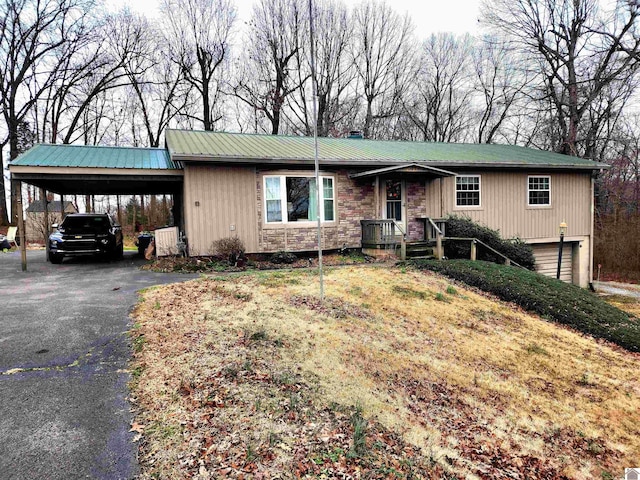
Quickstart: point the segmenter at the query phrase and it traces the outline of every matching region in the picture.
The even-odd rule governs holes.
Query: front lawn
[[[468,478],[614,478],[640,457],[637,414],[640,409],[639,356],[601,343],[464,288],[430,272],[374,266],[353,266],[328,271],[325,277],[326,300],[318,300],[318,275],[313,271],[269,272],[201,279],[146,291],[134,314],[132,379],[131,388],[137,410],[133,430],[139,433],[141,478]]]

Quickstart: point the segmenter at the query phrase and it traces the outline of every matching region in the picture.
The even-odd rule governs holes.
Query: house
[[[594,178],[598,171],[608,166],[587,160],[517,146],[478,144],[458,144],[318,138],[320,202],[314,175],[314,138],[179,130],[166,131],[165,149],[146,149],[44,145],[37,145],[10,164],[13,177],[59,193],[123,193],[133,188],[174,194],[176,223],[186,235],[190,255],[210,255],[214,240],[235,235],[243,241],[248,254],[285,250],[295,252],[317,250],[317,219],[321,218],[322,249],[376,246],[384,229],[391,227],[393,242],[401,232],[409,242],[430,239],[447,214],[463,215],[500,231],[504,237],[519,237],[532,245],[540,272],[556,275],[560,222],[569,225],[564,239],[562,279],[587,287],[592,277]]]
[[[27,207],[25,219],[25,233],[27,242],[33,243],[36,242],[44,242],[47,230],[47,222],[45,219],[45,205],[43,200],[35,200]],[[62,212],[61,201],[47,201],[48,221],[49,227],[55,223],[60,223],[63,216]],[[78,212],[72,202],[68,201],[64,203],[64,214],[73,213]]]
[[[450,214],[463,215],[500,231],[504,237],[519,237],[532,245],[539,269],[544,273],[555,275],[559,240],[558,227],[563,220],[568,226],[564,244],[562,278],[583,286],[588,286],[592,272],[594,174],[605,166],[591,161],[517,146],[479,144],[455,144],[319,138],[321,202],[315,201],[314,156],[313,138],[168,130],[165,144],[173,161],[182,163],[184,171],[184,226],[192,255],[208,254],[215,239],[235,235],[243,240],[248,252],[307,251],[317,248],[316,215],[321,216],[323,249],[363,246],[363,221],[393,219],[405,231],[409,241],[425,239],[427,219],[441,219]]]

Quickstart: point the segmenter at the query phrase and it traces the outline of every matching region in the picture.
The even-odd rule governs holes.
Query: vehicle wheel
[[[63,255],[58,254],[50,252],[49,253],[48,258],[50,263],[55,264],[59,264],[61,263],[63,259]]]
[[[122,243],[114,249],[112,256],[113,259],[119,259],[123,258],[123,243]]]

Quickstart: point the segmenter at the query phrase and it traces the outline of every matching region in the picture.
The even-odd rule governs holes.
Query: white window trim
[[[477,174],[469,174],[465,175],[456,175],[454,179],[454,202],[455,208],[466,209],[477,209],[481,208],[482,204],[482,184],[481,175]],[[457,186],[457,178],[461,178],[464,177],[478,177],[478,185],[479,201],[478,205],[458,205],[457,200],[458,200],[457,193],[458,193]]]
[[[317,220],[288,222],[288,214],[286,194],[286,177],[292,177],[301,178],[299,177],[315,178],[315,173],[299,172],[289,172],[291,173],[273,174],[267,174],[263,175],[262,187],[263,189],[262,199],[263,213],[263,221],[264,225],[282,225],[286,224],[300,226],[300,227],[316,225]],[[336,187],[336,179],[334,175],[329,175],[323,174],[319,176],[320,205],[318,206],[320,213],[321,223],[326,224],[333,224],[337,222]],[[268,178],[280,178],[280,196],[282,221],[267,221],[267,204],[266,191],[267,193],[266,183]],[[324,202],[330,198],[324,198],[323,179],[331,179],[333,186],[333,195],[331,199],[333,202],[333,209],[334,219],[326,221],[325,217]]]
[[[533,208],[544,208],[551,207],[551,175],[527,175],[527,191],[526,196],[527,206]],[[548,188],[549,196],[549,203],[545,204],[530,204],[530,192],[532,191],[530,188],[530,178],[547,178],[549,181],[549,190]],[[544,190],[532,190],[535,191],[546,191]]]

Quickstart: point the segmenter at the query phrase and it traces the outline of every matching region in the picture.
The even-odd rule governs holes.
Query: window
[[[528,176],[528,206],[550,206],[550,176]]]
[[[334,177],[320,177],[322,188],[320,195],[321,201],[318,209],[316,181],[314,177],[306,176],[292,176],[279,175],[277,176],[264,176],[265,206],[266,223],[316,222],[319,214],[322,221],[330,222],[335,220]]]
[[[472,176],[460,176],[456,177],[456,206],[460,207],[475,206],[480,206],[480,176],[476,175]]]

